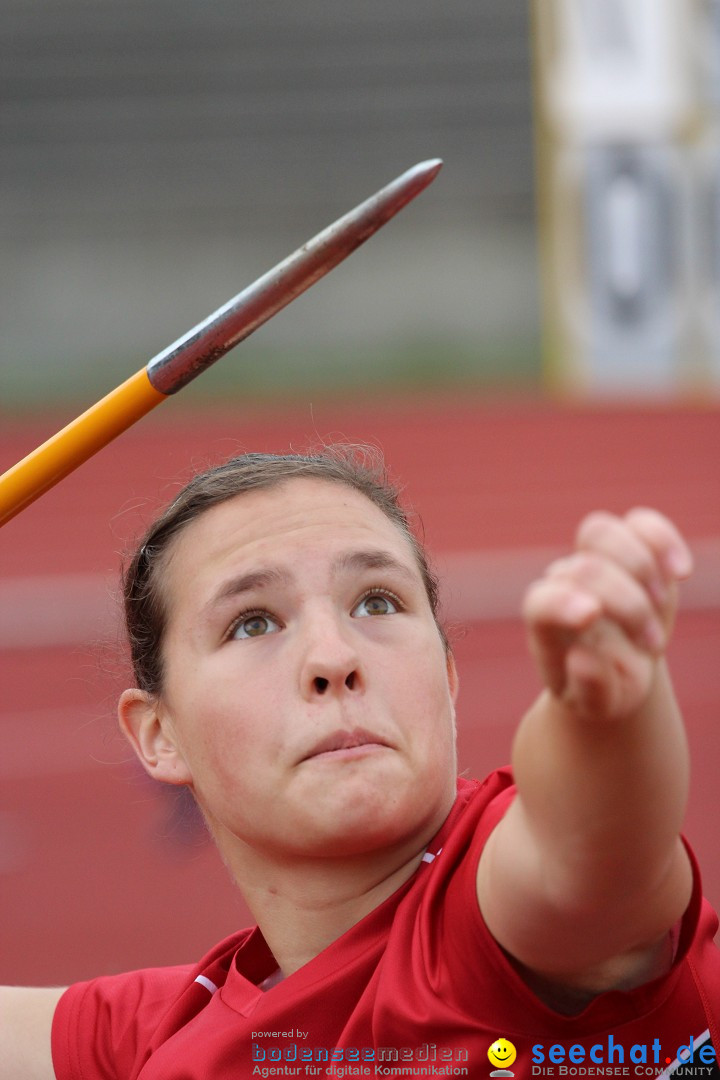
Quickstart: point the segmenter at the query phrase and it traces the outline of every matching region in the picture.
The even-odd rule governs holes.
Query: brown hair
[[[164,559],[174,538],[203,512],[214,506],[251,490],[268,489],[295,478],[313,477],[347,485],[364,495],[381,510],[409,541],[419,567],[429,602],[445,648],[449,648],[446,636],[438,618],[438,582],[430,568],[423,546],[410,527],[408,514],[400,504],[398,491],[389,481],[380,452],[370,446],[327,445],[316,453],[279,455],[258,453],[243,454],[195,476],[146,532],[139,547],[125,570],[123,584],[125,618],[132,664],[138,688],[160,695],[163,681],[162,648],[167,616],[160,580]]]

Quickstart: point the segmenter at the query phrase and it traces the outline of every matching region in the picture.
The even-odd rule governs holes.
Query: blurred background
[[[47,402],[49,392],[68,398],[106,388],[145,361],[326,225],[415,162],[438,155],[447,161],[441,185],[369,251],[263,330],[246,353],[214,372],[198,392],[212,396],[228,386],[248,392],[336,389],[382,381],[478,379],[478,342],[484,343],[484,377],[537,376],[538,353],[528,14],[524,3],[414,0],[336,4],[323,0],[252,3],[161,0],[138,3],[3,0],[2,226],[3,230],[2,335],[3,400]]]
[[[138,966],[191,961],[249,918],[187,801],[146,781],[115,734],[115,700],[128,680],[115,602],[120,562],[138,532],[195,468],[242,448],[287,450],[333,436],[375,442],[422,516],[425,535],[445,583],[445,607],[461,669],[461,767],[478,776],[507,761],[513,729],[538,688],[517,614],[524,589],[550,558],[565,550],[582,513],[651,503],[673,516],[692,541],[699,569],[686,589],[671,656],[696,762],[687,830],[704,868],[707,894],[720,904],[720,872],[713,829],[720,692],[720,322],[720,3],[711,0],[452,0],[234,2],[189,0],[1,0],[0,202],[0,470],[5,469],[315,233],[415,162],[439,155],[446,163],[434,184],[356,254],[207,373],[0,530],[0,927],[0,982],[59,983]]]

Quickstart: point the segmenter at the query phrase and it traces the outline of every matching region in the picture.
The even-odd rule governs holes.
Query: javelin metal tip
[[[439,158],[434,158],[432,159],[428,159],[419,163],[415,167],[415,169],[432,171],[435,176],[443,165],[443,160]]]
[[[435,158],[422,161],[411,167],[398,178],[397,182],[406,182],[413,179],[423,179],[427,185],[433,180],[443,166],[443,159]]]
[[[176,393],[345,258],[430,185],[443,165],[442,159],[435,158],[417,163],[314,237],[158,355],[152,358],[147,365],[148,378],[155,389],[166,395]]]

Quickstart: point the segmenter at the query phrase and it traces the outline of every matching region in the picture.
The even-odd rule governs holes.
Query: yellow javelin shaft
[[[151,385],[146,368],[143,368],[71,422],[0,477],[0,526],[8,521],[166,398]]]

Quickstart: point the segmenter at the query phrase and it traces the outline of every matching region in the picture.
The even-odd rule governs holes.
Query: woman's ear
[[[176,785],[188,785],[192,783],[192,774],[177,743],[171,722],[155,696],[137,688],[124,690],[119,700],[118,711],[119,725],[148,774],[157,780]]]

